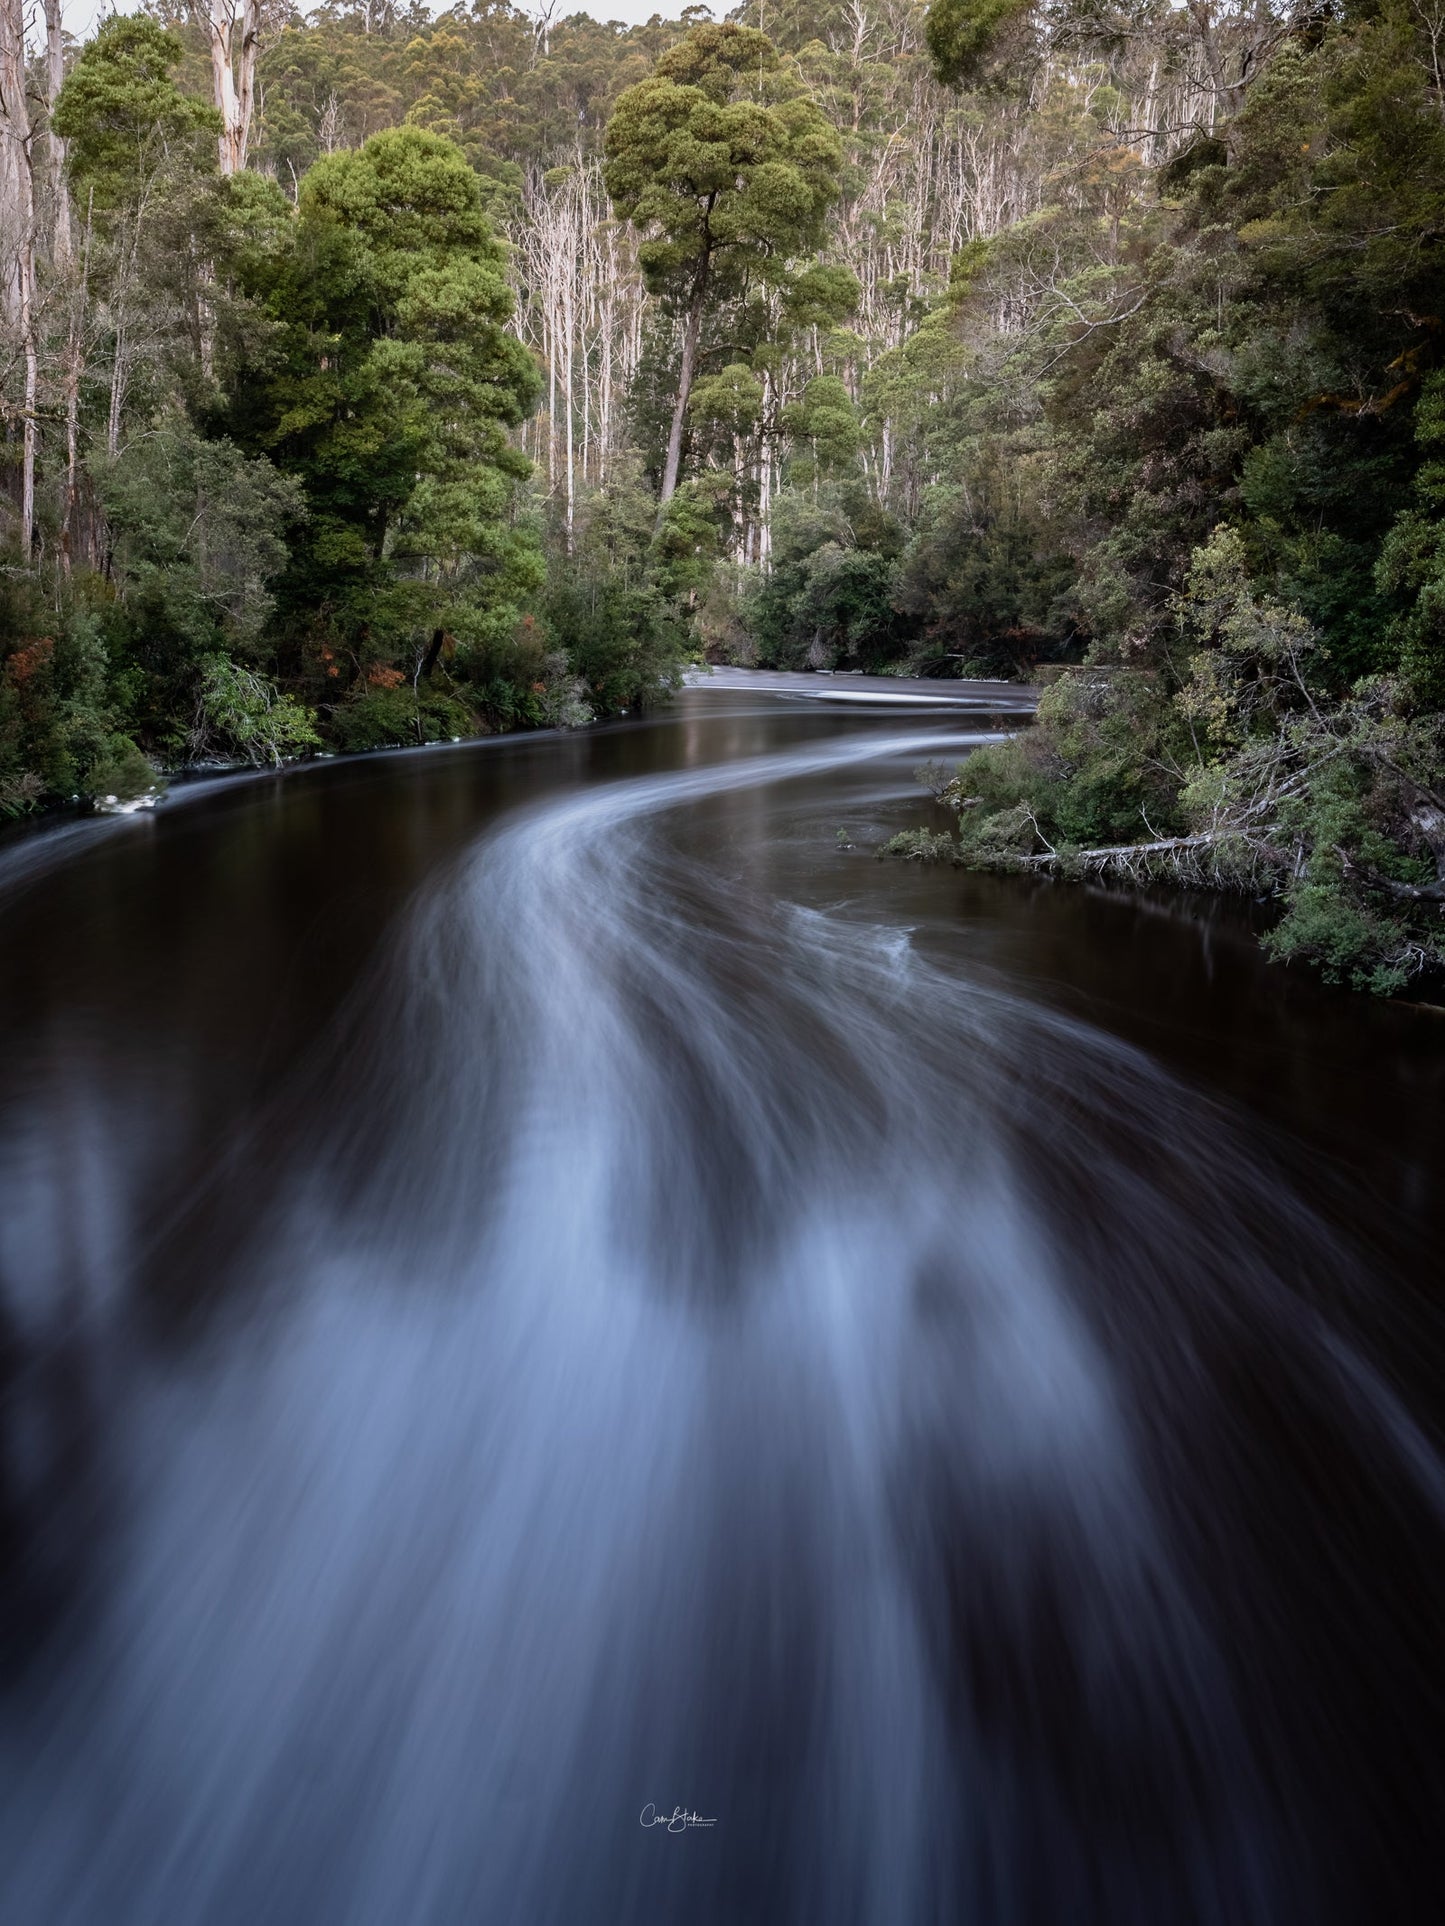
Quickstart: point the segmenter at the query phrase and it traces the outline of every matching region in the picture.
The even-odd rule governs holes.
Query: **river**
[[[959,707],[840,684],[822,701],[739,677],[690,690],[657,718],[196,784],[147,817],[72,826],[0,851],[0,1902],[6,1926],[854,1926],[1363,1926],[1440,1918],[1445,1892],[1440,1274],[1445,1017],[1336,993],[1262,961],[1241,908],[876,862],[870,845],[930,809],[910,773],[1016,723],[1017,694],[972,686]]]

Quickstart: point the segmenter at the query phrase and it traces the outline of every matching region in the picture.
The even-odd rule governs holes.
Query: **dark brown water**
[[[711,687],[645,724],[353,762],[190,792],[150,818],[84,826],[0,854],[0,1917],[29,1925],[753,1922],[1103,1926],[1438,1920],[1445,1897],[1440,1271],[1445,1018],[1349,998],[1264,965],[1237,906],[1134,898],[875,863],[867,845],[926,811],[909,773],[997,727],[984,690],[976,713]],[[716,1823],[674,1831],[644,1821],[678,1807]]]

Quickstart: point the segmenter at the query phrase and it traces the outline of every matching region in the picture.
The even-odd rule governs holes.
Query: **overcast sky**
[[[596,4],[586,4],[586,0],[560,0],[557,9],[558,18],[573,12],[588,12],[595,18],[620,20],[632,24],[642,23],[655,14],[668,18],[677,18],[689,0],[597,0]],[[63,15],[65,28],[77,38],[86,39],[98,19],[111,12],[131,13],[139,10],[140,0],[81,0],[64,0]],[[722,17],[734,0],[716,0],[713,9],[715,17]],[[43,34],[43,14],[39,6],[35,8],[39,29]],[[432,13],[445,11],[444,4],[432,5]]]

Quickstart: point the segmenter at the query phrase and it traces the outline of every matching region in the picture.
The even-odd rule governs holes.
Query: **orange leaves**
[[[37,671],[48,664],[53,654],[54,646],[53,638],[41,637],[29,643],[13,654],[5,665],[4,677],[13,687],[22,688],[28,683]]]

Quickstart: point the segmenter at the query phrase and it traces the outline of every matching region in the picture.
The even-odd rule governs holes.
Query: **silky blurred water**
[[[779,692],[697,689],[666,719],[591,734],[380,759],[215,789],[37,861],[36,843],[0,860],[0,1557],[0,1911],[7,1922],[701,1923],[1309,1923],[1439,1918],[1442,1866],[1440,1322],[1434,1293],[1444,1029],[1265,972],[1236,913],[901,869],[856,846],[925,810],[908,772],[986,740],[1004,693],[977,691],[973,709],[801,705]],[[653,1826],[679,1807],[714,1824]]]

